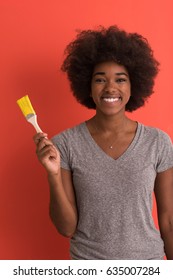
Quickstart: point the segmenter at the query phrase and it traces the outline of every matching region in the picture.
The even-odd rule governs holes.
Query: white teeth
[[[104,101],[109,102],[114,102],[119,101],[120,98],[103,98]]]

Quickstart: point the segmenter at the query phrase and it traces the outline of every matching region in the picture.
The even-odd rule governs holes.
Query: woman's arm
[[[167,259],[169,260],[173,260],[173,168],[171,168],[163,172],[159,173],[158,172],[155,183],[155,188],[154,190],[157,204],[158,218],[161,235],[164,242],[164,246]]]
[[[72,183],[71,172],[67,170],[63,169],[61,169],[60,173],[57,175],[48,175],[48,179],[50,187],[50,216],[52,221],[59,232],[61,234],[66,237],[71,237],[74,233],[76,229],[77,223],[77,212],[75,199],[74,190]]]
[[[71,176],[71,172],[60,167],[60,156],[58,151],[50,140],[47,139],[47,135],[44,133],[39,133],[34,136],[34,141],[36,145],[36,152],[39,160],[46,170],[48,175],[48,180],[50,187],[50,216],[52,221],[56,227],[60,234],[66,237],[71,237],[74,233],[76,229],[77,221],[77,210],[76,206],[74,190]]]

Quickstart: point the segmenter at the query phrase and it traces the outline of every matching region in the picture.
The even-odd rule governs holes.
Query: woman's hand
[[[45,133],[37,133],[33,138],[34,141],[36,145],[36,153],[38,158],[41,163],[45,168],[50,175],[56,175],[59,173],[60,169],[60,155],[58,151],[50,140],[47,138],[47,134]]]

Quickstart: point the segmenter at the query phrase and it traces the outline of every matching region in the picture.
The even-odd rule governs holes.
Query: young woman
[[[50,188],[50,216],[58,231],[63,235],[70,238],[71,245],[70,250],[72,259],[163,259],[165,254],[168,259],[173,259],[173,146],[168,134],[156,128],[149,127],[128,118],[125,113],[127,111],[131,112],[144,105],[148,97],[153,93],[154,79],[158,72],[158,63],[153,56],[153,53],[146,39],[135,33],[128,33],[115,26],[107,28],[101,27],[97,30],[88,30],[80,32],[75,40],[68,45],[66,51],[66,58],[61,69],[66,72],[74,95],[79,102],[89,108],[95,109],[95,115],[90,119],[57,135],[50,141],[45,133],[40,133],[34,136],[34,140],[37,146],[37,155],[40,161],[47,171]],[[152,195],[155,191],[160,231],[156,230],[152,216]]]

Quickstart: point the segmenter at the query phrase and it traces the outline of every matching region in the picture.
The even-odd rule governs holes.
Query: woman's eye
[[[124,78],[120,78],[116,80],[116,82],[121,83],[126,82],[126,79]]]
[[[105,83],[105,79],[101,78],[96,78],[95,81],[97,83]]]

